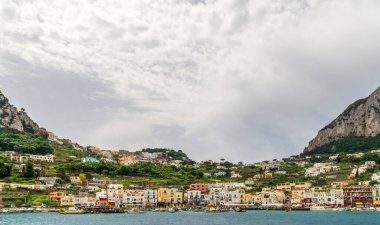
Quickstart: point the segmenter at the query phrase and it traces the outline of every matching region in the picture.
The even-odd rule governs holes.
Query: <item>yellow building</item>
[[[261,203],[261,196],[259,195],[254,194],[250,193],[245,193],[244,195],[243,193],[242,199],[244,204],[252,204],[252,205],[256,203]]]
[[[291,191],[291,203],[294,204],[298,204],[302,203],[303,198],[304,194],[307,191],[304,189],[296,189]]]
[[[60,204],[61,202],[61,206],[74,206],[75,204],[75,200],[74,202],[75,197],[72,195],[67,195],[62,198]]]
[[[182,192],[175,188],[159,188],[157,193],[158,199],[158,203],[161,204],[168,204],[175,205],[182,204],[183,202],[183,192]]]
[[[276,186],[276,189],[279,190],[287,191],[296,190],[308,189],[313,185],[309,182],[299,182],[295,183],[281,183]]]
[[[376,206],[380,206],[380,188],[379,186],[375,186],[372,188],[373,198],[373,205]]]

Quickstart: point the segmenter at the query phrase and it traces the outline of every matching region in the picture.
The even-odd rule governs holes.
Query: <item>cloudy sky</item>
[[[85,145],[94,145],[107,149],[138,150],[145,147],[167,147],[183,150],[196,160],[225,158],[232,161],[256,162],[260,160],[279,158],[300,153],[321,128],[336,117],[348,104],[371,93],[380,84],[380,1],[374,0],[130,0],[66,0],[46,1],[0,0],[0,89],[17,107],[24,107],[35,121],[62,137],[66,137]]]

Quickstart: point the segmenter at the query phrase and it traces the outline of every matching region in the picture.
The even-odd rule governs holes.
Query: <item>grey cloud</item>
[[[274,1],[261,0],[257,1],[167,1],[126,1],[104,2],[81,1],[77,7],[70,1],[47,3],[43,1],[32,1],[33,10],[29,10],[24,2],[14,6],[9,2],[2,3],[0,9],[5,12],[0,19],[2,40],[0,44],[0,87],[17,106],[26,108],[37,122],[64,137],[68,137],[83,144],[93,144],[105,148],[121,148],[135,150],[145,147],[170,147],[182,149],[197,160],[226,158],[235,161],[252,162],[267,159],[279,158],[299,153],[318,130],[333,119],[351,102],[367,95],[379,85],[379,47],[380,8],[377,2],[364,0],[360,2],[347,0],[317,1],[306,0]]]

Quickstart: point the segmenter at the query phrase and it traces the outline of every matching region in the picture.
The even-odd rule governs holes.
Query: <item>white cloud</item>
[[[147,0],[111,1],[35,1],[1,1],[0,6],[0,61],[0,76],[11,75],[23,70],[14,65],[20,62],[4,57],[11,55],[38,71],[59,71],[65,74],[74,74],[89,81],[102,83],[107,90],[93,90],[101,104],[95,108],[106,115],[94,127],[84,129],[83,134],[78,134],[79,142],[92,143],[112,148],[158,146],[182,148],[197,159],[226,157],[235,160],[247,160],[254,161],[270,157],[279,157],[298,152],[325,122],[332,119],[345,105],[377,86],[379,66],[375,60],[379,58],[380,12],[379,2],[372,0],[357,1],[343,0],[320,1],[310,0],[270,1],[266,0],[244,1],[225,0],[184,1],[151,1]],[[339,104],[326,100],[342,93],[351,93],[338,99]],[[45,79],[56,79],[53,73],[44,75]],[[79,121],[74,121],[71,127],[83,127]],[[25,69],[25,77],[31,74]]]

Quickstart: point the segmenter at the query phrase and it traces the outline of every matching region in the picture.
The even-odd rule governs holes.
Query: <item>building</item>
[[[372,167],[376,166],[376,162],[374,161],[366,161],[364,165],[368,168],[374,168]]]
[[[145,190],[145,205],[148,206],[156,206],[158,201],[158,195],[157,190]]]
[[[309,182],[297,182],[295,183],[281,183],[276,186],[277,191],[278,190],[289,191],[297,189],[307,189],[311,188],[312,184]]]
[[[158,191],[158,204],[167,205],[179,205],[183,203],[183,192],[180,191],[176,188],[159,188]]]
[[[245,192],[241,190],[235,190],[233,191],[226,191],[222,192],[222,199],[223,205],[232,205],[243,204],[244,202],[244,194]]]
[[[125,190],[123,196],[123,200],[122,200],[124,208],[125,207],[131,207],[129,206],[138,207],[143,207],[146,200],[145,191],[143,190]]]
[[[74,195],[65,195],[61,200],[61,206],[67,206],[65,207],[70,206],[68,207],[73,206],[75,205],[75,200],[74,202],[75,198]]]
[[[213,176],[218,177],[222,177],[227,175],[228,174],[224,171],[219,171],[213,174],[215,175]]]
[[[55,156],[51,154],[45,155],[31,155],[33,154],[29,155],[29,159],[33,161],[41,161],[51,163],[55,162],[54,161]]]
[[[339,171],[340,169],[340,167],[332,164],[333,163],[316,163],[311,167],[306,169],[305,174],[306,177],[314,177],[319,175],[322,174],[333,171]]]
[[[96,158],[92,157],[86,157],[82,159],[82,162],[85,163],[97,163],[98,161]]]
[[[61,201],[65,195],[65,193],[63,192],[51,192],[49,195],[50,200],[54,202],[61,202]]]
[[[189,190],[200,191],[201,193],[205,193],[207,192],[207,188],[206,184],[192,184],[189,186]]]
[[[241,178],[242,177],[239,173],[232,171],[231,174],[230,178],[231,177],[233,179]]]
[[[201,205],[204,201],[204,194],[199,190],[189,190],[187,193],[187,203],[192,206],[196,206]]]
[[[372,189],[373,201],[373,205],[378,207],[379,205],[380,207],[380,187],[377,185],[375,185]]]
[[[305,192],[304,196],[303,203],[309,206],[318,206],[339,207],[343,207],[344,203],[344,198],[343,189],[333,189],[328,191],[316,190],[312,190]]]
[[[372,181],[376,181],[380,183],[380,172],[372,174],[371,179]]]
[[[372,188],[370,187],[345,187],[344,189],[343,187],[344,201],[344,205],[345,207],[349,206],[368,207],[372,205],[373,203],[373,197]]]

